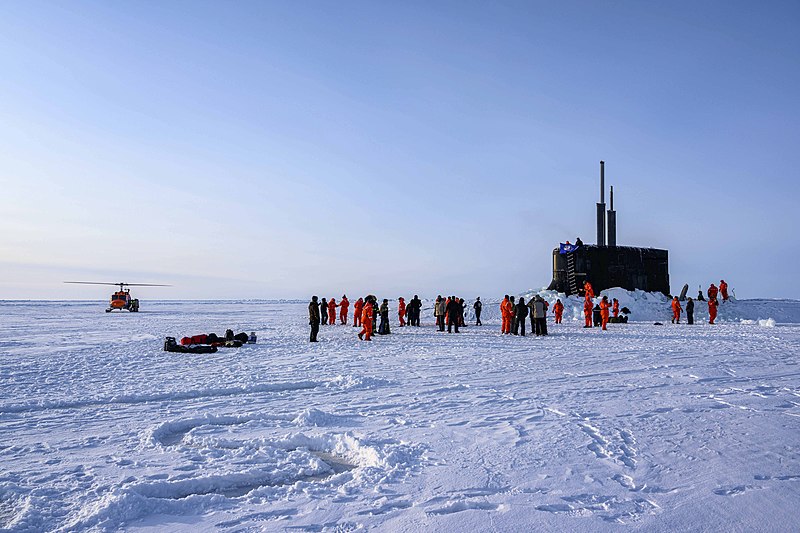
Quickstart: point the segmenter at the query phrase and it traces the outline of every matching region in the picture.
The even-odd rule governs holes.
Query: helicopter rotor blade
[[[109,285],[114,286],[119,285],[119,283],[99,282],[94,282],[72,281],[64,281],[64,283],[71,284],[83,284],[104,285]]]
[[[122,283],[100,282],[95,282],[73,281],[64,281],[64,283],[73,284],[90,284],[97,285],[126,286],[170,286],[172,285],[158,284],[132,283]]]

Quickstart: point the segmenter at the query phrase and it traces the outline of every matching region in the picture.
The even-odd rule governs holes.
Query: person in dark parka
[[[409,315],[410,325],[418,327],[420,326],[420,318],[422,302],[416,294],[414,297],[409,303],[407,307],[409,311]]]
[[[309,323],[311,327],[310,342],[317,342],[317,336],[319,329],[321,320],[320,313],[320,307],[317,301],[317,296],[313,296],[311,301],[308,306],[309,316]]]
[[[384,299],[380,307],[380,323],[378,331],[378,334],[383,335],[390,333],[389,322],[389,310],[388,299]]]
[[[463,312],[463,308],[456,297],[452,295],[446,309],[448,321],[448,333],[452,333],[453,326],[455,326],[455,333],[459,333],[459,325],[460,321],[459,318]]]
[[[512,334],[517,335],[518,333],[518,326],[516,318],[516,311],[517,305],[515,302],[515,298],[512,294],[509,298],[511,314],[510,317],[510,329]]]
[[[480,297],[477,297],[475,302],[473,306],[475,312],[476,322],[476,326],[478,326],[482,325],[481,319],[480,319],[482,308],[482,304],[480,300]]]
[[[694,307],[694,302],[693,300],[690,296],[687,301],[685,309],[687,317],[687,323],[691,325],[694,323],[693,315]]]
[[[525,299],[521,296],[517,305],[516,304],[515,318],[514,323],[516,328],[515,333],[525,337],[526,318],[528,317],[529,310],[528,306],[525,303]]]
[[[377,297],[373,295],[371,299],[373,307],[373,323],[372,325],[373,329],[372,334],[375,335],[377,331],[378,324],[379,308]]]
[[[328,323],[328,304],[326,298],[322,298],[321,300],[320,307],[320,312],[323,325]]]

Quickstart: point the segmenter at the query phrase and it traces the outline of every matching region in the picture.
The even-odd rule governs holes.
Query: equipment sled
[[[179,353],[197,353],[199,354],[214,353],[218,351],[217,347],[206,345],[193,345],[191,344],[187,345],[177,344],[175,337],[166,337],[164,345],[164,351]]]

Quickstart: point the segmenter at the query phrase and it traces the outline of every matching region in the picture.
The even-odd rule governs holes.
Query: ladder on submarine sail
[[[570,291],[570,294],[578,294],[576,277],[574,252],[570,252],[566,254],[567,256],[567,273]]]

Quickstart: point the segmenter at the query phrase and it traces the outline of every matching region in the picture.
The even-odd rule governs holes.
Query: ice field
[[[140,314],[105,314],[105,302],[0,302],[0,528],[4,531],[459,531],[798,531],[800,520],[800,302],[753,300],[723,303],[718,326],[705,324],[705,303],[697,302],[697,325],[669,324],[669,305],[663,297],[617,291],[622,305],[632,308],[631,323],[586,331],[572,313],[579,300],[568,302],[563,325],[550,324],[548,338],[501,336],[495,303],[486,303],[484,327],[465,327],[459,335],[436,332],[427,301],[421,328],[398,328],[393,314],[391,335],[360,343],[351,326],[322,326],[317,345],[309,345],[306,302],[143,302]],[[162,352],[164,337],[226,331],[257,332],[259,343],[203,355]]]

